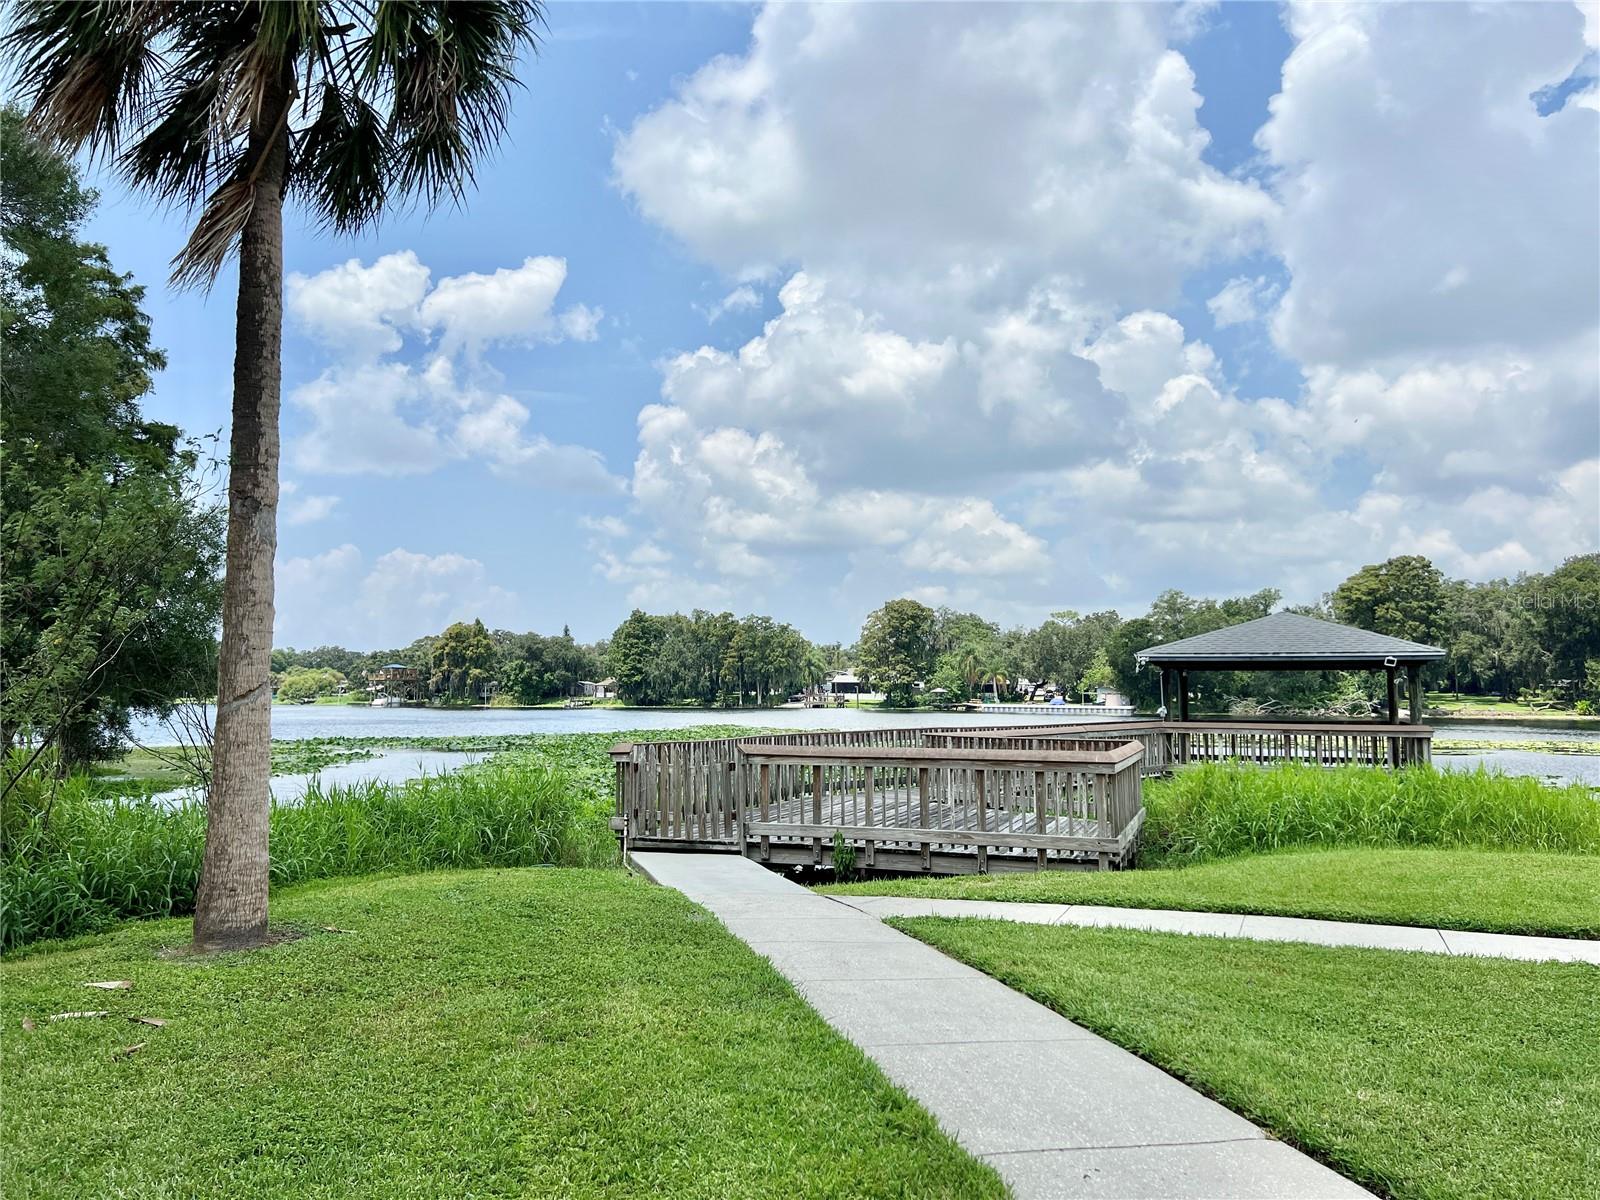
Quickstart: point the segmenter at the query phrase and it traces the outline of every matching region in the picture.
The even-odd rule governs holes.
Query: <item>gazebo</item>
[[[1153,665],[1162,672],[1163,696],[1178,695],[1178,720],[1189,721],[1188,675],[1194,671],[1315,670],[1383,670],[1387,675],[1388,723],[1399,724],[1397,674],[1403,666],[1407,673],[1410,724],[1420,724],[1422,704],[1420,678],[1421,665],[1444,658],[1443,649],[1294,613],[1281,612],[1193,637],[1141,650],[1135,658],[1139,666]],[[1171,675],[1176,675],[1176,688],[1167,685]]]

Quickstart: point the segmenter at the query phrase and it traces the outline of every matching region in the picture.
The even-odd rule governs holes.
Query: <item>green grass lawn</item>
[[[1464,715],[1545,717],[1571,717],[1575,715],[1571,707],[1561,708],[1545,707],[1541,708],[1499,696],[1440,692],[1426,692],[1424,699],[1426,709],[1431,712]]]
[[[1527,963],[1081,928],[1024,926],[982,921],[919,920],[893,922],[1148,1059],[1345,1174],[1395,1200],[1552,1200],[1600,1195],[1600,969],[1580,964]]]
[[[1430,709],[1451,710],[1458,709],[1473,712],[1499,712],[1523,715],[1536,715],[1531,706],[1499,696],[1443,692],[1426,692],[1424,698],[1425,706]]]
[[[1559,936],[1600,937],[1600,856],[1463,850],[1358,848],[1252,855],[1171,869],[886,879],[821,889],[830,892],[1240,912]]]
[[[151,922],[44,948],[0,963],[5,1072],[1,1190],[10,1200],[37,1197],[675,1196],[1000,1196],[999,1178],[960,1150],[854,1048],[831,1031],[769,966],[680,896],[617,872],[533,868],[333,881],[274,894],[274,919],[306,935],[255,953],[200,960],[156,956],[188,938],[188,922]],[[48,1022],[50,1013],[108,1008],[110,1018]],[[133,991],[91,991],[84,981],[132,979]],[[166,1019],[161,1029],[128,1022],[135,1014]]]

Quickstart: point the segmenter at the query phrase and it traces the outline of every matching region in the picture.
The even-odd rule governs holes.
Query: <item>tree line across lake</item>
[[[767,616],[703,611],[657,615],[634,610],[605,641],[579,644],[565,628],[559,637],[488,629],[480,622],[458,623],[400,649],[363,653],[338,647],[273,652],[281,698],[364,686],[370,673],[396,662],[416,669],[430,696],[445,702],[533,703],[576,694],[582,682],[609,681],[623,701],[636,704],[766,705],[780,702],[847,669],[893,706],[958,702],[974,697],[1036,699],[1047,691],[1091,700],[1096,687],[1115,688],[1143,709],[1158,704],[1156,675],[1136,669],[1135,656],[1143,649],[1267,615],[1279,607],[1280,592],[1267,588],[1245,596],[1210,600],[1169,589],[1141,616],[1056,611],[1038,625],[1006,628],[979,615],[895,598],[869,615],[855,644],[814,643],[793,627]],[[1292,610],[1447,649],[1447,658],[1427,670],[1427,685],[1473,695],[1498,695],[1591,712],[1600,702],[1600,553],[1571,558],[1550,573],[1479,583],[1449,580],[1423,556],[1400,556],[1355,572],[1318,603]],[[1382,681],[1369,672],[1215,672],[1199,678],[1201,708],[1210,711],[1276,710],[1360,716],[1381,703]]]

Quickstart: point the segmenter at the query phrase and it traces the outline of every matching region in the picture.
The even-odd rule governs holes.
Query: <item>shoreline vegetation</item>
[[[803,711],[813,706],[789,702],[708,704],[697,699],[657,703],[631,703],[617,698],[599,699],[579,696],[547,699],[532,703],[503,701],[499,696],[486,703],[451,703],[407,702],[399,707],[447,711],[546,711],[572,708],[629,711],[701,711],[709,713],[752,711]],[[1574,708],[1540,707],[1496,697],[1460,697],[1464,701],[1480,701],[1484,703],[1438,704],[1435,693],[1429,693],[1424,709],[1424,721],[1452,723],[1523,724],[1600,730],[1600,713],[1580,712]],[[929,697],[917,704],[890,704],[886,699],[826,706],[826,710],[840,709],[886,714],[923,714],[964,708],[968,711],[1003,713],[1015,705],[1038,706],[1026,700],[1003,701],[997,704],[979,700],[981,708],[966,708],[970,701],[947,703]],[[1227,710],[1210,710],[1197,705],[1190,709],[1193,721],[1308,721],[1329,719],[1295,714],[1247,716]],[[370,697],[318,696],[312,701],[317,706],[370,707]],[[1153,708],[1138,707],[1131,717],[1121,719],[1152,720],[1158,716]],[[274,699],[274,706],[295,707],[303,701]]]
[[[614,777],[607,751],[615,742],[752,735],[754,727],[709,725],[675,730],[392,738],[327,738],[293,747],[308,760],[347,761],[352,754],[390,748],[463,751],[490,756],[456,771],[401,782],[312,787],[294,803],[274,804],[271,817],[273,885],[361,872],[542,864],[617,865],[617,847],[609,827]],[[1356,769],[1219,765],[1194,766],[1146,787],[1147,821],[1140,868],[1227,860],[1295,848],[1473,847],[1560,854],[1600,853],[1600,806],[1585,786],[1551,787],[1530,778],[1415,768],[1396,773]],[[108,780],[79,775],[53,785],[35,779],[15,789],[4,810],[4,910],[0,917],[0,946],[106,928],[120,918],[180,915],[192,904],[204,831],[202,804],[157,805],[135,787],[131,796],[108,793]],[[1519,910],[1506,913],[1501,929],[1531,919]]]
[[[619,735],[603,733],[408,740],[439,749],[473,750],[494,756],[455,771],[391,784],[368,782],[343,787],[314,784],[293,803],[273,803],[270,813],[271,885],[345,875],[449,868],[553,865],[618,866],[617,845],[610,828],[613,774],[608,752]],[[0,813],[0,949],[109,928],[119,920],[184,915],[194,908],[207,815],[203,803],[158,804],[149,799],[149,781],[117,792],[105,779],[79,774],[55,781],[31,772],[12,789]],[[748,734],[749,728],[714,725],[677,730],[631,731],[624,736],[635,741]],[[323,739],[318,752],[379,749],[386,739]]]
[[[1583,602],[1600,578],[1600,554],[1573,556],[1548,573],[1478,584],[1448,579],[1423,556],[1402,556],[1360,569],[1315,603],[1284,608],[1277,589],[1216,599],[1163,591],[1142,615],[1064,610],[1040,615],[1039,625],[1006,627],[981,615],[898,597],[868,614],[854,643],[816,642],[771,616],[710,612],[632,613],[599,642],[579,643],[565,627],[558,637],[486,628],[481,621],[461,622],[396,649],[362,652],[339,646],[273,650],[274,683],[283,699],[302,701],[342,689],[369,689],[445,706],[558,707],[603,683],[616,700],[587,700],[590,707],[769,707],[794,695],[816,696],[841,677],[885,698],[880,710],[935,710],[984,699],[1037,703],[1056,695],[1072,703],[1112,690],[1146,713],[1163,702],[1154,676],[1138,667],[1139,651],[1286,610],[1443,648],[1444,657],[1429,669],[1428,712],[1435,717],[1593,719],[1600,702],[1600,647],[1591,622],[1565,620],[1566,610]],[[1207,671],[1193,686],[1191,708],[1197,715],[1369,719],[1387,709],[1382,680],[1373,672],[1305,671]]]

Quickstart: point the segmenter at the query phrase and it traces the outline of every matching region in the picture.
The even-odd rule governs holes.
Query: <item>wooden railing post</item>
[[[760,816],[763,824],[770,822],[770,765],[764,761],[759,768],[759,792]],[[763,860],[770,860],[770,837],[764,833],[760,839],[760,852]]]
[[[1036,832],[1042,835],[1046,833],[1046,776],[1044,771],[1036,771],[1035,776],[1035,806]],[[1047,862],[1047,852],[1042,848],[1037,851],[1036,866],[1039,871],[1044,870]]]
[[[919,821],[919,828],[925,830],[930,827],[929,797],[929,768],[922,767],[918,769]],[[921,845],[923,871],[931,870],[931,843],[924,840]]]
[[[986,787],[987,771],[981,767],[974,771],[974,783],[977,827],[980,832],[988,832]],[[980,842],[977,848],[978,871],[981,875],[988,873],[988,846]]]
[[[823,766],[814,766],[812,772],[812,800],[813,824],[821,826],[822,820]],[[822,866],[822,840],[819,836],[813,839],[814,865]]]
[[[871,764],[867,764],[864,774],[864,792],[865,824],[870,829],[874,824],[874,816],[873,812],[876,768]],[[870,870],[875,864],[875,840],[869,835],[865,843],[865,864]]]

